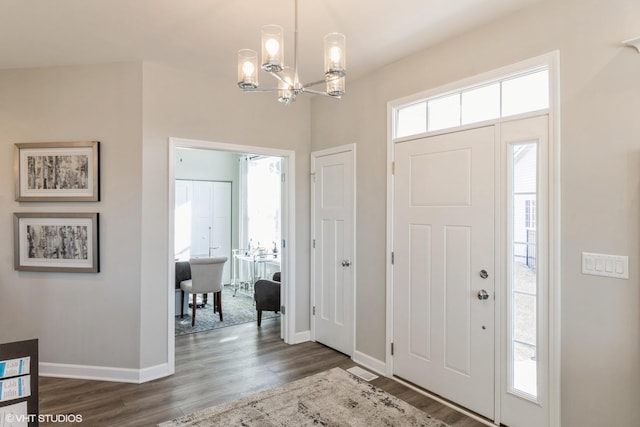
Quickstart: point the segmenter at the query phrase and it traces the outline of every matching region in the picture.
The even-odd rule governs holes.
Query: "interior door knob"
[[[348,260],[343,260],[342,262],[342,266],[345,267],[349,267],[351,264],[352,263]]]
[[[481,289],[483,290],[478,291],[477,295],[479,300],[485,300],[489,298],[489,294],[485,289]]]

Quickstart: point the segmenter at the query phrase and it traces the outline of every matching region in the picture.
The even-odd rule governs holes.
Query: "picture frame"
[[[99,201],[99,141],[74,141],[68,142],[16,143],[14,149],[14,166],[15,200],[39,202],[46,201]]]
[[[14,213],[14,269],[20,271],[59,272],[76,272],[99,273],[99,213]]]

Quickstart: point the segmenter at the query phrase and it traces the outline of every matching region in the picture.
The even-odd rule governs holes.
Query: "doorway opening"
[[[281,211],[282,157],[223,152],[215,150],[198,149],[178,147],[176,151],[175,212],[174,242],[175,248],[176,272],[175,334],[182,335],[257,321],[257,309],[254,299],[254,284],[259,280],[269,280],[277,282],[268,284],[274,289],[279,288],[281,237]],[[189,278],[189,259],[222,256],[228,260],[223,266],[221,300],[224,316],[218,316],[213,308],[213,296],[206,293],[197,295],[197,318],[193,325],[191,315],[192,304],[180,288],[180,282]],[[279,317],[279,310],[265,311],[260,316],[265,319]],[[280,307],[279,296],[270,297],[269,302],[273,302],[272,309]]]
[[[222,310],[225,320],[238,317],[225,309],[225,303],[237,304],[246,299],[252,307],[245,308],[253,317],[250,321],[255,321],[256,311],[253,298],[253,284],[260,278],[273,279],[274,273],[280,273],[281,297],[281,310],[263,313],[263,318],[281,316],[281,338],[287,343],[294,343],[295,290],[289,285],[295,275],[294,180],[288,179],[288,170],[295,170],[295,156],[293,151],[204,141],[170,138],[169,145],[169,258],[169,303],[168,342],[169,364],[173,373],[175,360],[175,338],[179,322],[192,323],[180,318],[180,310],[187,312],[179,290],[177,274],[180,263],[188,263],[189,258],[222,256],[228,258],[223,274]],[[200,312],[212,313],[208,316],[214,319],[210,293],[207,301],[201,296],[196,304],[204,304],[205,311],[198,309],[195,320],[196,327],[200,321]]]

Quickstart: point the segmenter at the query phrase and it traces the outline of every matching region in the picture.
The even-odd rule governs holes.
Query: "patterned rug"
[[[240,426],[253,427],[276,426],[367,426],[403,426],[448,427],[448,425],[411,405],[354,376],[339,368],[330,370],[228,403],[216,406],[170,421],[159,424],[159,427],[214,426]]]
[[[220,322],[218,312],[214,316],[212,304],[213,302],[211,293],[208,297],[208,302],[205,307],[197,309],[195,325],[191,327],[191,308],[185,311],[184,318],[180,319],[180,313],[178,312],[175,318],[175,335],[180,335],[198,332],[251,322],[257,322],[257,313],[255,309],[255,304],[252,297],[242,292],[238,291],[235,297],[233,295],[234,291],[232,286],[224,286],[222,294],[222,311],[224,321]],[[263,311],[262,320],[281,315],[279,313]],[[200,303],[201,294],[198,297],[198,303]]]

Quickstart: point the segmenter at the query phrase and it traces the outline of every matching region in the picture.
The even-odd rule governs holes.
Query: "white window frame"
[[[521,117],[525,117],[547,111],[549,108],[528,111],[524,113],[502,116],[502,83],[523,77],[545,70],[549,71],[549,80],[551,80],[551,71],[547,64],[539,64],[539,65],[506,74],[496,76],[493,72],[489,73],[492,77],[487,75],[486,80],[472,78],[473,81],[464,86],[455,86],[455,89],[441,92],[435,92],[434,96],[431,91],[418,95],[411,96],[404,104],[402,100],[393,103],[391,121],[391,137],[395,142],[399,142],[409,139],[415,139],[435,132],[440,133],[448,133],[461,128],[479,127],[483,124],[487,124],[494,123]],[[491,119],[463,124],[463,114],[464,112],[463,95],[468,92],[485,87],[491,86],[496,84],[500,85],[499,106],[499,116]],[[453,95],[458,95],[459,110],[458,125],[434,130],[429,130],[429,102],[448,97]],[[427,130],[426,132],[397,137],[397,130],[398,114],[402,108],[411,107],[425,102],[426,106],[425,126]]]
[[[504,260],[506,264],[506,282],[503,287],[507,293],[505,301],[512,301],[507,303],[505,325],[507,333],[503,339],[508,341],[504,343],[507,368],[506,388],[505,392],[537,404],[541,403],[540,395],[542,390],[538,389],[536,395],[532,395],[520,389],[515,388],[515,367],[513,361],[514,326],[512,322],[514,306],[513,300],[515,291],[513,280],[514,274],[513,270],[514,244],[516,240],[514,234],[514,228],[515,208],[513,203],[514,189],[513,175],[514,171],[513,151],[515,146],[526,144],[536,144],[536,200],[545,200],[546,196],[545,186],[547,177],[540,176],[540,170],[546,170],[546,161],[544,157],[546,151],[540,140],[524,140],[505,144],[506,152],[506,208],[507,215],[505,219],[507,231],[504,254]],[[542,219],[536,228],[536,241],[535,248],[537,268],[536,275],[536,332],[537,336],[535,346],[537,355],[540,349],[546,349],[543,342],[541,346],[540,336],[541,322],[544,322],[545,317],[540,315],[541,308],[539,302],[545,295],[539,291],[538,285],[544,278],[546,264],[540,255],[539,250],[547,250],[543,247],[546,239],[540,239],[538,233],[546,232],[546,222]],[[536,381],[539,376],[541,365],[537,362]],[[536,205],[536,210],[539,205],[545,206],[544,202]]]

